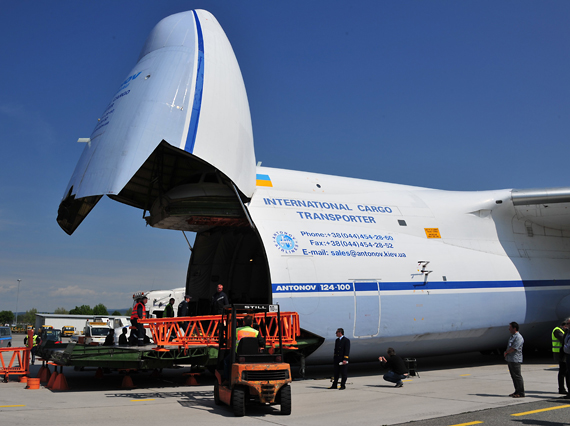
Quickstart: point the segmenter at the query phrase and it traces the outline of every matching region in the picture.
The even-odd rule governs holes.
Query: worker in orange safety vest
[[[138,346],[144,346],[146,333],[143,324],[139,324],[138,321],[146,319],[146,304],[149,299],[145,296],[137,302],[133,308],[130,319],[132,326],[136,328],[137,334]]]

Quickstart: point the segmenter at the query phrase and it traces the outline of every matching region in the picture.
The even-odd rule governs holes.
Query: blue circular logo
[[[297,249],[297,242],[293,235],[285,232],[276,232],[273,236],[274,242],[276,247],[281,251],[288,254],[294,253]]]

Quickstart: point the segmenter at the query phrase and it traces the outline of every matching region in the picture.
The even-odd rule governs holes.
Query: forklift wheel
[[[222,405],[222,403],[219,396],[219,383],[216,381],[214,385],[214,401],[216,405]]]
[[[245,393],[243,389],[235,387],[233,391],[232,396],[232,405],[235,417],[241,417],[245,415]]]
[[[282,387],[279,391],[279,398],[281,406],[281,411],[279,412],[283,415],[291,415],[292,405],[291,387],[287,384]]]

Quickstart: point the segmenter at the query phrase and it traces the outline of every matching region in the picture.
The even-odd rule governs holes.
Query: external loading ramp
[[[180,365],[204,367],[215,367],[218,356],[218,335],[221,329],[222,315],[203,316],[150,319],[141,320],[152,336],[155,345],[135,346],[92,346],[73,343],[65,344],[53,344],[49,342],[38,350],[38,354],[43,360],[62,366],[72,366],[76,368],[93,367],[116,369],[152,369],[169,368]],[[270,353],[279,347],[278,326],[282,329],[282,344],[286,359],[290,362],[296,362],[313,352],[321,344],[323,339],[317,336],[305,336],[300,327],[299,316],[296,312],[281,312],[279,323],[275,312],[252,315],[261,335],[266,339],[266,350]],[[238,320],[246,315],[238,315]]]
[[[210,316],[184,317],[139,320],[139,322],[148,326],[154,341],[158,346],[155,350],[160,351],[167,351],[166,347],[176,346],[181,349],[204,345],[217,348],[219,331],[221,327],[222,315],[214,315]],[[254,314],[254,323],[265,340],[267,349],[271,351],[279,346],[279,327],[281,327],[283,349],[297,350],[297,339],[301,334],[298,312],[281,312],[279,324],[276,312]],[[247,314],[237,314],[238,321],[243,319]]]

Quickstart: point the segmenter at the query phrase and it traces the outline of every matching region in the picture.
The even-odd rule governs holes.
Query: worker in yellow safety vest
[[[31,354],[31,364],[34,365],[35,361],[35,356],[37,349],[38,344],[41,342],[41,338],[36,334],[34,333],[34,329],[32,328],[33,337],[32,338],[32,348],[30,352]],[[28,346],[28,338],[27,335],[24,339],[24,345]]]
[[[570,371],[565,361],[566,355],[563,349],[565,333],[567,332],[568,325],[565,320],[560,326],[556,326],[552,331],[552,349],[554,360],[559,364],[558,379],[558,390],[559,394],[568,394],[567,389],[570,391]],[[566,379],[566,389],[564,384]]]
[[[253,328],[253,316],[247,314],[243,321],[243,326],[236,329],[236,333],[235,350],[237,354],[237,352],[240,340],[246,337],[256,337],[259,348],[265,347],[265,341],[257,329]],[[228,379],[231,372],[231,358],[229,353],[224,360],[224,373],[222,377],[224,381]]]
[[[236,333],[236,343],[235,347],[236,353],[238,348],[240,340],[245,337],[258,337],[258,343],[260,347],[264,346],[265,342],[259,333],[259,331],[252,327],[253,323],[253,318],[251,315],[247,315],[244,319],[244,326],[237,328]]]

